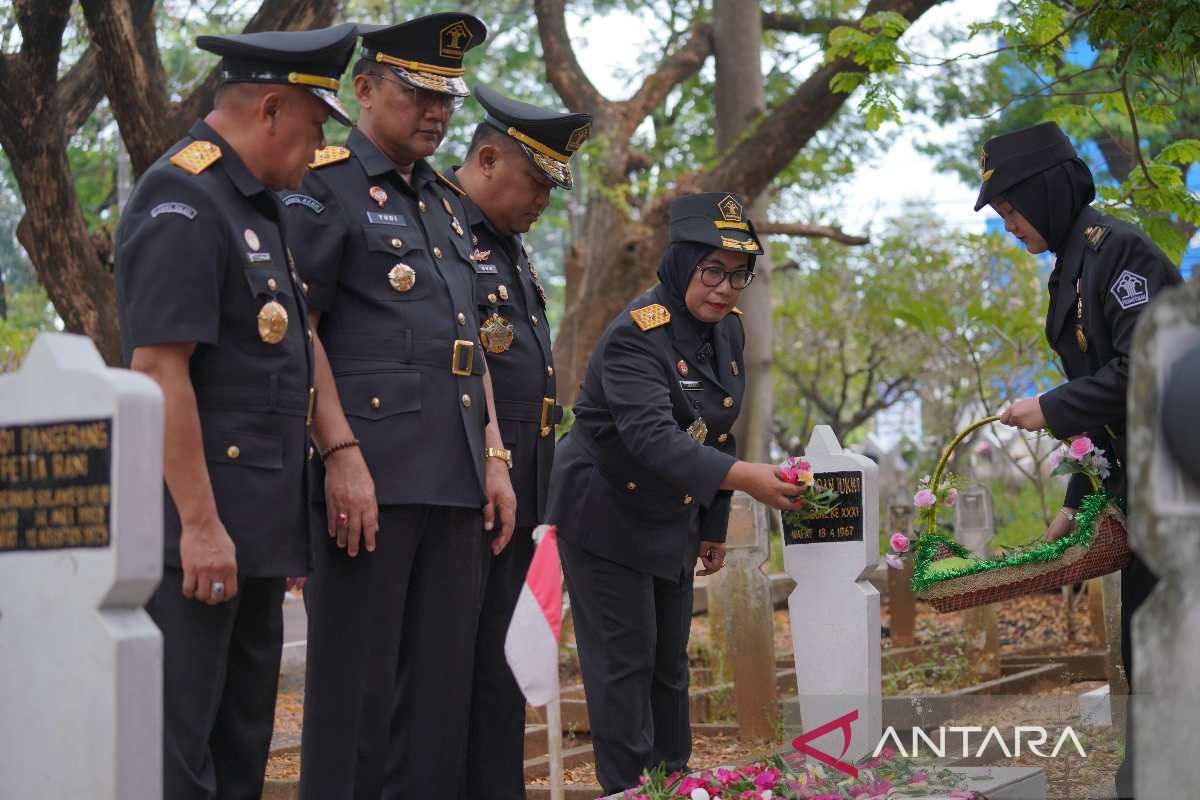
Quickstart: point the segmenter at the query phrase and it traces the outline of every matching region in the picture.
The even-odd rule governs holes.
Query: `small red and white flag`
[[[544,706],[558,695],[558,650],[562,618],[562,575],[558,552],[555,525],[540,525],[533,532],[536,549],[507,632],[505,644],[506,659],[519,686],[531,706]]]

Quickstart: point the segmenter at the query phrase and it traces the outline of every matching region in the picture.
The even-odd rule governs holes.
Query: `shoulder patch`
[[[157,205],[150,211],[150,217],[155,218],[163,214],[174,214],[183,216],[190,220],[197,216],[197,212],[195,208],[187,204],[180,202],[165,202]]]
[[[465,197],[467,193],[460,187],[456,185],[442,174],[435,172],[437,179],[443,184],[450,189],[457,195],[461,197]]]
[[[671,318],[669,310],[660,304],[654,304],[634,309],[629,312],[635,323],[643,332],[668,324]]]
[[[1088,244],[1093,250],[1099,252],[1102,244],[1111,231],[1110,226],[1098,225],[1093,225],[1086,228],[1084,234]]]
[[[731,309],[732,313],[738,316],[743,316],[744,312],[736,306]]]
[[[1113,283],[1109,291],[1117,301],[1123,310],[1127,310],[1131,308],[1145,304],[1150,300],[1149,284],[1146,278],[1129,270],[1123,270]]]
[[[316,214],[321,214],[325,209],[324,205],[314,198],[308,195],[298,193],[295,193],[284,196],[283,202],[286,206],[301,205],[311,210]]]
[[[198,175],[222,157],[221,149],[210,141],[196,140],[191,143],[172,156],[169,160],[174,165],[193,175]]]
[[[347,148],[340,146],[329,146],[315,152],[314,160],[308,164],[308,168],[312,169],[316,169],[343,161],[348,160],[351,155],[351,151]]]

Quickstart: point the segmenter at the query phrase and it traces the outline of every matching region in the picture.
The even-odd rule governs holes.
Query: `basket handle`
[[[959,444],[974,431],[986,425],[997,422],[1002,418],[998,415],[993,415],[973,423],[957,434],[941,455],[932,478],[930,489],[936,496],[941,478],[952,454]],[[936,515],[932,515],[928,531],[932,533],[936,525]]]

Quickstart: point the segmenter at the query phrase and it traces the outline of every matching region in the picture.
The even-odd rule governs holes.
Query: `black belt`
[[[281,390],[276,386],[275,376],[271,376],[267,386],[258,388],[239,386],[194,386],[198,408],[205,410],[261,411],[305,417],[307,422],[311,422],[311,417],[315,404],[316,388],[307,391]]]
[[[543,398],[543,401],[513,401],[495,400],[496,413],[499,419],[520,422],[531,422],[539,425],[541,437],[548,436],[553,427],[563,420],[563,408],[555,403],[555,398]]]
[[[385,337],[365,335],[332,334],[328,340],[323,342],[331,360],[348,360],[363,361],[382,366],[391,365],[417,365],[449,370],[460,376],[483,374],[483,359],[475,357],[476,342],[469,340],[456,340],[413,336],[411,331],[401,331],[401,336]],[[335,368],[335,373],[342,374],[347,371]]]

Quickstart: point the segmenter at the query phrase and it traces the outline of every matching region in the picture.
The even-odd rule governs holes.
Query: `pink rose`
[[[795,484],[799,481],[800,471],[797,467],[791,466],[782,466],[779,470],[780,479],[788,483]]]
[[[1063,448],[1059,448],[1051,453],[1048,459],[1048,466],[1051,471],[1057,469],[1066,455],[1066,450]]]
[[[895,553],[903,553],[907,551],[910,545],[910,541],[906,535],[900,532],[894,532],[890,538],[890,546]]]
[[[903,562],[900,557],[891,553],[887,553],[884,558],[888,567],[894,569],[903,569]]]
[[[928,489],[922,489],[914,495],[913,501],[915,505],[920,508],[926,508],[934,506],[936,502],[936,498],[933,492]]]
[[[956,504],[958,497],[958,490],[954,488],[950,488],[947,492],[943,502],[947,506],[953,506]]]
[[[1094,450],[1094,446],[1091,440],[1086,436],[1079,436],[1071,441],[1069,447],[1071,457],[1081,461]]]

